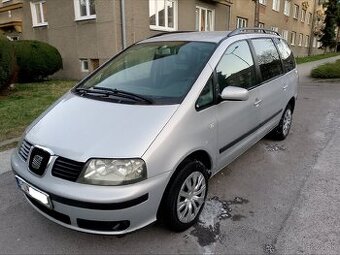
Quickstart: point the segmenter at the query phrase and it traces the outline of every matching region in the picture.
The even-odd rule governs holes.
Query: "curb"
[[[20,137],[16,137],[18,138],[11,138],[13,139],[6,140],[2,142],[0,142],[0,147],[5,146],[12,143],[20,141]]]

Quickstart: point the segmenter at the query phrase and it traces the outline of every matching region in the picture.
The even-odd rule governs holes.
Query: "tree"
[[[335,50],[340,50],[339,47],[340,49],[340,0],[338,0],[337,7],[336,23],[337,29],[337,34],[336,38],[337,42],[337,49]]]
[[[324,7],[327,8],[325,12],[326,17],[325,18],[325,25],[323,29],[321,30],[323,35],[320,39],[321,44],[322,42],[322,48],[326,51],[328,47],[330,49],[335,47],[336,45],[336,36],[335,32],[337,19],[338,5],[339,0],[329,0],[328,2],[324,4]]]

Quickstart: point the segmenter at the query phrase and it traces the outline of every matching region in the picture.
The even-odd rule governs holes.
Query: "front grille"
[[[25,161],[29,160],[28,159],[29,154],[32,146],[32,144],[31,144],[25,140],[23,140],[19,150],[19,154],[21,158]]]
[[[70,226],[71,222],[70,217],[66,215],[53,210],[49,209],[32,198],[26,195],[26,198],[37,208],[41,211],[53,218],[66,224],[69,224]]]
[[[52,175],[66,180],[75,182],[79,176],[85,164],[84,163],[75,161],[61,157],[58,157],[55,162],[52,171]]]

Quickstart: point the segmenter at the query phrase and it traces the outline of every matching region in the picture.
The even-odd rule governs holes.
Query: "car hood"
[[[78,161],[84,162],[90,158],[130,158],[141,157],[177,109],[179,105],[134,105],[114,103],[101,101],[80,97],[69,93],[62,98],[57,104],[44,113],[41,117],[28,131],[26,138],[30,143],[48,148],[56,155],[66,157]]]

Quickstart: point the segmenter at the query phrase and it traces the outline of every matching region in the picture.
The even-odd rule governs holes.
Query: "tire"
[[[208,189],[208,181],[209,177],[208,172],[204,164],[196,160],[184,162],[172,182],[164,195],[162,203],[162,208],[160,217],[170,230],[178,232],[184,231],[196,223],[204,206]],[[193,183],[197,184],[197,186],[191,184]],[[197,195],[195,197],[195,191]],[[186,209],[188,213],[185,213]],[[189,186],[191,186],[191,190]]]
[[[293,115],[292,106],[290,105],[288,105],[285,110],[280,121],[278,126],[270,133],[270,137],[275,140],[284,140],[289,134],[292,122],[292,113]]]

